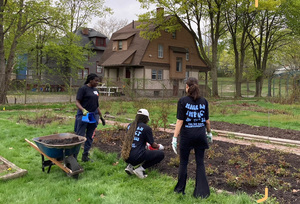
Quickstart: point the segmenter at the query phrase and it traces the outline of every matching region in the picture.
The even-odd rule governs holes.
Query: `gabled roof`
[[[140,29],[136,29],[136,26],[140,25],[140,22],[132,22],[118,31],[114,33],[113,34],[107,47],[99,63],[103,66],[124,66],[128,64],[126,60],[130,57],[132,57],[130,65],[133,66],[141,66],[141,61],[149,43],[149,40],[147,40],[139,36]],[[125,40],[131,37],[133,37],[133,38],[130,45],[129,45],[127,50],[115,51],[112,50],[113,46],[113,41],[124,40]]]
[[[92,39],[97,37],[106,39],[106,43],[107,45],[109,41],[107,37],[103,34],[91,28],[79,28],[75,33],[82,38],[80,42],[81,46],[84,46],[88,44],[89,43],[91,43],[92,49],[97,50],[105,50],[106,48],[107,47],[100,46],[96,46],[92,40]]]

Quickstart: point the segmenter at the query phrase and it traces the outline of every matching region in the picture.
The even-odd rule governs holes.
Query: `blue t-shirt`
[[[180,137],[184,138],[185,139],[189,139],[195,143],[203,147],[204,148],[208,148],[208,145],[206,135],[206,122],[209,118],[209,114],[208,103],[206,99],[202,97],[197,99],[198,100],[193,100],[193,98],[189,96],[186,96],[179,99],[177,109],[177,119],[182,120],[183,120],[183,124],[180,131]]]

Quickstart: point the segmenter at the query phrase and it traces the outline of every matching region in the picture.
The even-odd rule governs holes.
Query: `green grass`
[[[34,107],[35,112],[30,111],[27,107],[16,106],[16,111],[12,105],[10,111],[0,111],[0,127],[1,131],[0,136],[1,141],[0,146],[2,156],[15,164],[19,167],[28,171],[27,175],[16,179],[5,181],[0,181],[0,203],[60,203],[107,203],[111,204],[118,203],[197,203],[201,201],[192,197],[194,181],[189,179],[185,196],[174,194],[173,190],[176,183],[176,179],[166,175],[162,175],[154,170],[148,172],[148,179],[141,180],[134,176],[128,176],[124,171],[125,165],[124,161],[120,160],[116,154],[106,154],[97,149],[93,149],[91,153],[94,163],[85,163],[79,162],[83,167],[85,171],[79,175],[78,180],[68,177],[58,166],[53,166],[50,173],[42,172],[41,167],[41,155],[24,140],[26,138],[30,140],[35,137],[44,136],[57,133],[66,132],[72,132],[74,123],[74,112],[67,112],[73,108],[71,104],[65,107],[61,110],[48,109],[52,107],[56,109],[56,105],[47,105],[47,110],[43,109],[39,110]],[[216,193],[212,187],[212,193],[210,197],[202,202],[209,203],[253,203],[254,200],[247,195],[243,193],[235,195],[229,195],[225,193]],[[18,118],[37,119],[41,114],[45,114],[45,110],[50,118],[54,115],[59,115],[66,118],[63,123],[54,122],[43,127],[30,125]],[[131,112],[136,110],[132,108]]]
[[[41,170],[41,157],[37,151],[24,141],[25,137],[30,140],[36,137],[65,132],[73,132],[74,120],[76,109],[74,104],[62,103],[50,104],[12,105],[5,105],[7,111],[0,111],[0,147],[2,156],[28,172],[24,177],[7,181],[0,181],[0,203],[128,203],[231,203],[255,203],[255,200],[264,197],[258,194],[253,200],[246,194],[229,195],[225,193],[216,193],[212,187],[212,194],[208,199],[201,201],[192,197],[194,181],[189,179],[185,196],[174,194],[173,189],[176,183],[176,179],[159,173],[154,170],[149,172],[149,177],[143,181],[133,176],[129,176],[124,172],[125,164],[116,154],[106,154],[94,148],[91,155],[95,163],[80,163],[86,172],[79,174],[79,181],[68,177],[58,166],[53,166],[49,175]],[[241,123],[251,125],[276,127],[284,129],[291,129],[300,130],[300,104],[284,105],[267,102],[261,99],[241,100],[216,100],[209,97],[210,109],[210,121],[223,121],[233,123]],[[157,121],[161,127],[165,116],[168,124],[176,122],[176,114],[177,100],[161,100],[141,99],[137,101],[112,101],[101,100],[100,105],[103,113],[108,112],[112,115],[120,117],[119,121],[128,122],[125,118],[134,119],[136,112],[140,107],[149,109],[152,127]],[[60,119],[44,126],[27,125],[26,120],[35,120],[45,115],[51,118],[59,115]],[[112,126],[104,126],[108,129]],[[100,125],[98,129],[104,127]]]

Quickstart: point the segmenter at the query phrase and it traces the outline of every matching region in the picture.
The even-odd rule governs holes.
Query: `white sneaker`
[[[125,169],[125,172],[129,175],[133,175],[134,173],[134,167],[130,164],[129,163]]]
[[[138,177],[142,179],[146,178],[147,176],[145,173],[145,169],[141,166],[137,168],[138,169],[133,170],[134,174]]]

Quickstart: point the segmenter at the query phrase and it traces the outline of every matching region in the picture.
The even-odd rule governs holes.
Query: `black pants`
[[[205,149],[202,149],[202,147],[196,146],[192,147],[190,146],[185,146],[185,144],[181,144],[180,147],[180,163],[178,179],[177,185],[175,187],[174,191],[178,193],[181,193],[185,194],[185,190],[187,177],[187,167],[189,159],[190,152],[192,148],[194,148],[195,152],[196,164],[196,181],[195,185],[194,194],[193,192],[194,197],[198,197],[205,198],[209,197],[210,193],[208,182],[206,176],[204,162],[204,155]]]
[[[164,152],[160,150],[146,150],[142,157],[138,158],[131,156],[126,160],[126,162],[131,164],[134,166],[138,165],[139,164],[143,163],[142,166],[145,170],[146,169],[160,162],[164,159]]]

